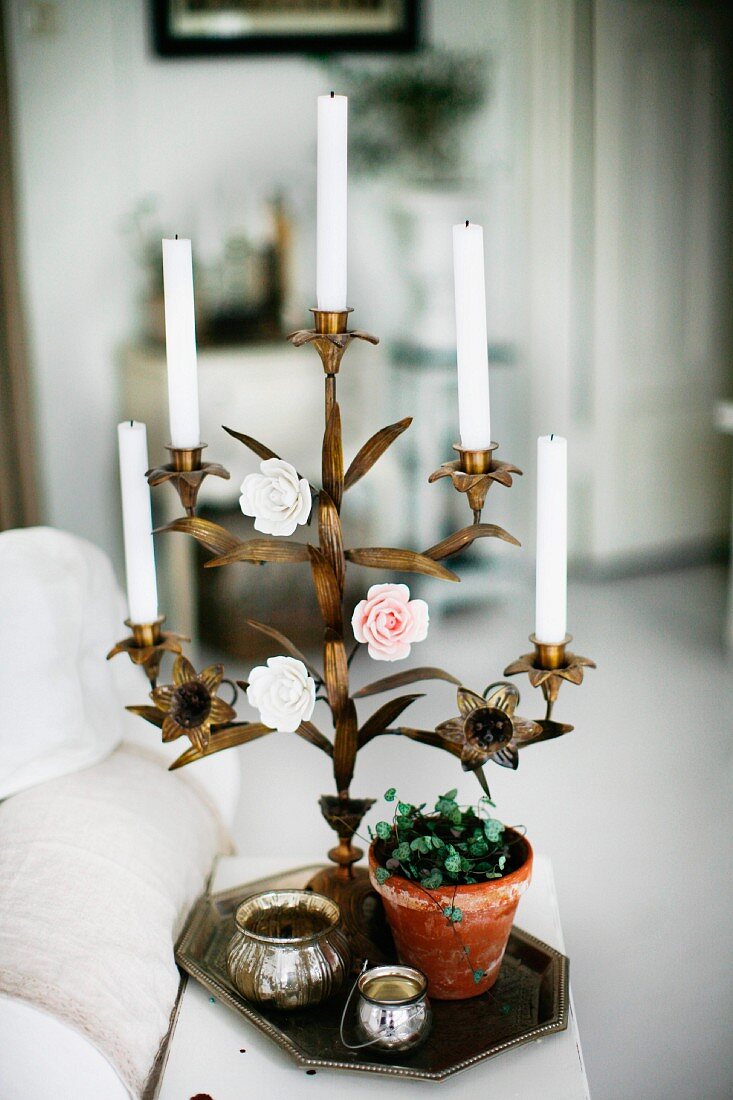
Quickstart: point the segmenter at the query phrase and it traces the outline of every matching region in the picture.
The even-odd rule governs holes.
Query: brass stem
[[[135,623],[130,620],[125,620],[125,624],[129,627],[132,633],[136,646],[140,648],[156,645],[160,642],[162,625],[166,618],[162,616],[152,622],[148,623]]]
[[[344,310],[334,311],[313,308],[310,310],[314,316],[315,330],[318,335],[339,335],[347,332],[348,322],[348,315],[353,311],[350,307]]]
[[[325,422],[328,424],[331,412],[336,401],[336,376],[332,374],[325,374]]]
[[[566,655],[566,647],[572,639],[571,635],[566,635],[563,641],[558,643],[544,643],[537,640],[536,636],[532,633],[530,640],[535,648],[534,664],[536,668],[549,671],[565,667],[567,662]]]

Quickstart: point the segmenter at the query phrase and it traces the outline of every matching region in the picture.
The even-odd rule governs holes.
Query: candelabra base
[[[382,906],[381,900],[372,887],[368,871],[365,867],[351,866],[345,877],[341,866],[323,867],[308,883],[307,889],[324,895],[337,903],[341,911],[345,933],[352,949],[354,970],[359,970],[366,958],[373,965],[383,964],[394,958],[394,948],[391,935]]]

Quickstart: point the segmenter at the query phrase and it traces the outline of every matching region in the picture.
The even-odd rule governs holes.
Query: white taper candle
[[[191,241],[186,239],[163,239],[163,263],[167,369],[169,404],[170,442],[176,448],[193,448],[200,443],[198,388]]]
[[[566,636],[567,614],[567,440],[556,435],[538,437],[536,587],[536,607],[535,636],[540,643],[560,644]]]
[[[470,451],[488,448],[491,442],[489,383],[483,237],[483,227],[467,222],[453,227],[453,240],[459,419],[461,445]]]
[[[347,309],[347,133],[348,97],[332,94],[318,97],[317,121],[317,233],[316,256],[316,296],[318,309],[335,311]]]
[[[148,457],[146,425],[138,422],[126,421],[118,425],[118,437],[128,603],[130,621],[143,624],[154,622],[158,616],[158,604],[150,491],[145,475],[148,468]]]

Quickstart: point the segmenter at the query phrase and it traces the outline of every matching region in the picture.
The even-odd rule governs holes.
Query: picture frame
[[[293,53],[318,55],[339,52],[408,52],[417,48],[419,41],[419,0],[315,0],[152,0],[153,41],[156,52],[163,57]]]

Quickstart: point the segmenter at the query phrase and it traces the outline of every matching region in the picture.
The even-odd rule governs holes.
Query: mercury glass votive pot
[[[427,979],[421,971],[415,968],[395,964],[375,967],[363,972],[358,979],[357,1027],[360,1035],[373,1048],[389,1052],[403,1052],[418,1046],[427,1036],[431,1028],[432,1014],[427,995]]]
[[[243,997],[258,1004],[285,1010],[298,1009],[320,1004],[340,989],[350,969],[351,953],[341,927],[341,911],[336,903],[322,895],[305,890],[273,890],[254,895],[239,904],[235,915],[236,931],[229,945],[227,956],[227,967],[231,980]]]

